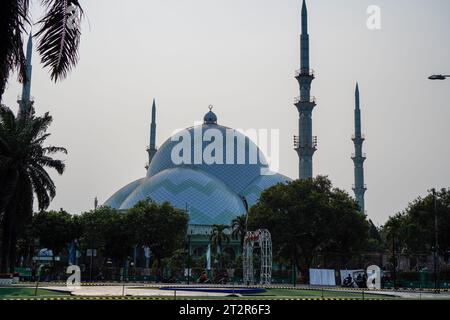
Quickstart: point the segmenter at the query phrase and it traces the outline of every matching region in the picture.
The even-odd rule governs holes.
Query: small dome
[[[207,124],[217,124],[217,117],[215,113],[213,112],[212,111],[212,106],[209,106],[210,111],[204,116],[204,123]]]
[[[241,193],[246,199],[249,207],[250,207],[256,204],[260,197],[262,192],[267,189],[280,183],[285,184],[293,180],[281,174],[272,172],[272,174],[262,175],[257,178],[248,185],[245,190]]]
[[[106,201],[104,205],[113,208],[119,208],[121,205],[131,193],[145,181],[145,178],[141,178],[129,184],[122,188],[113,195]]]

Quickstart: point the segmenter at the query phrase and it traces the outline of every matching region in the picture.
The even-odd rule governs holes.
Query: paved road
[[[42,289],[54,290],[64,292],[69,292],[73,295],[80,296],[166,296],[175,297],[175,292],[172,290],[160,290],[157,288],[147,288],[130,286],[83,286],[78,289],[70,289],[66,286],[59,286],[39,287]],[[176,297],[177,296],[186,296],[219,297],[226,296],[229,294],[220,293],[202,292],[198,292],[176,291]]]

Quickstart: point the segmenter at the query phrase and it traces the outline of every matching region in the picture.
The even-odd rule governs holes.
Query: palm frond
[[[83,16],[83,12],[78,0],[41,0],[46,9],[44,17],[37,23],[42,25],[36,35],[39,40],[37,49],[41,56],[42,62],[46,68],[49,66],[52,80],[56,81],[67,76],[68,72],[78,63],[78,51],[81,32],[81,20]]]
[[[51,146],[50,147],[46,147],[42,149],[45,155],[46,154],[53,154],[61,152],[61,153],[68,154],[67,149],[61,147],[57,147]]]
[[[25,30],[25,25],[29,23],[28,15],[29,7],[29,0],[2,0],[0,6],[0,82],[0,101],[6,87],[10,72],[14,70],[19,70],[19,80],[23,80],[25,77],[25,56],[23,50],[22,34]]]
[[[65,168],[65,164],[60,160],[56,160],[49,157],[43,156],[42,156],[35,160],[41,166],[48,167],[54,169],[61,175],[64,173]]]

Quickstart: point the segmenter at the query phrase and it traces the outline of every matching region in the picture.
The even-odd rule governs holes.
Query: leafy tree
[[[419,254],[428,254],[433,251],[435,239],[435,207],[438,225],[438,236],[439,248],[441,252],[447,252],[450,248],[450,190],[441,189],[443,190],[436,192],[436,202],[432,194],[423,198],[419,197],[409,204],[405,210],[391,217],[382,228],[382,234],[386,249],[392,246],[392,237],[395,237],[395,241],[398,247],[399,253],[412,255]]]
[[[50,67],[51,77],[55,81],[66,76],[72,67],[76,65],[78,58],[78,51],[80,36],[80,24],[83,13],[78,0],[39,0],[45,10],[44,16],[37,22],[40,26],[36,35],[39,39],[38,48],[44,66]],[[19,80],[25,80],[25,70],[26,59],[23,50],[23,43],[22,34],[26,32],[25,28],[33,23],[30,18],[30,0],[1,0],[0,6],[0,103],[10,74],[13,70],[19,70]]]
[[[367,250],[371,252],[379,252],[384,249],[383,248],[383,240],[381,236],[380,228],[376,227],[374,223],[369,218],[369,237],[368,241]]]
[[[237,217],[232,220],[232,224],[231,227],[233,231],[232,232],[232,236],[234,239],[238,239],[240,240],[241,248],[243,247],[245,237],[247,230],[247,219],[246,215],[242,215]]]
[[[249,215],[249,224],[253,229],[266,228],[272,233],[274,256],[287,260],[301,269],[306,274],[316,256],[322,252],[337,252],[344,260],[360,252],[365,246],[368,236],[368,223],[364,214],[360,212],[356,203],[346,192],[333,188],[329,178],[319,176],[315,179],[299,180],[284,184],[279,184],[270,188],[263,192],[258,203],[251,208]]]
[[[136,245],[149,247],[157,262],[158,275],[162,276],[162,265],[163,259],[167,258],[174,254],[176,250],[182,249],[187,231],[189,218],[187,213],[173,207],[168,202],[159,205],[150,201],[141,201],[128,211],[126,215],[127,220],[126,224],[133,232],[134,242]]]
[[[81,243],[84,249],[90,248],[97,249],[106,256],[122,262],[125,260],[131,249],[135,244],[132,237],[134,230],[130,228],[126,223],[126,218],[125,214],[108,207],[99,207],[98,209],[83,213],[79,218],[82,231]]]
[[[62,210],[58,211],[42,211],[33,216],[32,225],[31,229],[33,238],[39,239],[39,243],[41,247],[43,247],[53,250],[54,256],[61,254],[70,242],[80,237],[80,229],[75,219],[68,213]]]
[[[186,267],[186,263],[188,255],[188,251],[184,248],[182,249],[178,249],[173,252],[170,256],[164,259],[164,265],[168,266],[172,272],[178,273],[183,270],[184,267]],[[194,263],[191,260],[191,270]]]
[[[55,185],[45,168],[55,169],[60,174],[64,173],[65,166],[63,162],[52,158],[53,154],[60,152],[67,154],[66,149],[52,146],[44,147],[44,142],[50,135],[47,131],[52,121],[52,117],[47,113],[40,117],[35,116],[32,108],[27,112],[22,112],[16,117],[10,109],[4,106],[0,106],[0,214],[2,234],[1,261],[0,272],[6,272],[14,269],[14,265],[16,250],[16,242],[18,237],[32,217],[34,196],[37,198],[39,210],[46,210],[56,193]]]
[[[213,225],[212,229],[212,233],[210,237],[210,240],[216,249],[218,264],[218,269],[221,270],[222,268],[222,248],[223,243],[229,243],[230,241],[230,236],[226,233],[225,232],[226,229],[229,229],[229,227],[224,225]]]

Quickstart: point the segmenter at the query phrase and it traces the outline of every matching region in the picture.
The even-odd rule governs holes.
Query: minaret
[[[362,153],[362,149],[363,143],[365,139],[361,132],[361,118],[360,103],[359,86],[357,82],[355,93],[355,133],[352,139],[354,143],[355,148],[355,152],[352,157],[354,163],[354,167],[355,183],[353,188],[357,202],[358,202],[361,212],[365,213],[365,205],[364,196],[367,189],[364,183],[364,162],[366,159],[366,155]]]
[[[31,31],[30,33],[27,45],[26,60],[26,76],[23,83],[22,93],[20,98],[18,100],[20,113],[28,109],[32,106],[34,102],[31,97],[31,89],[32,67],[32,51],[33,47],[32,40],[32,36]]]
[[[316,105],[315,98],[310,96],[311,84],[315,77],[314,72],[310,70],[309,51],[308,18],[305,0],[303,0],[302,10],[301,45],[301,54],[300,69],[296,73],[296,78],[298,81],[300,88],[300,97],[296,98],[295,103],[299,113],[299,135],[294,137],[294,145],[299,157],[299,179],[308,179],[313,177],[313,166],[312,159],[317,147],[317,137],[312,137],[312,112]]]
[[[149,158],[148,164],[146,167],[147,170],[153,158],[157,151],[156,144],[156,104],[155,99],[153,99],[152,110],[152,117],[150,129],[150,142],[149,146],[147,150]]]

